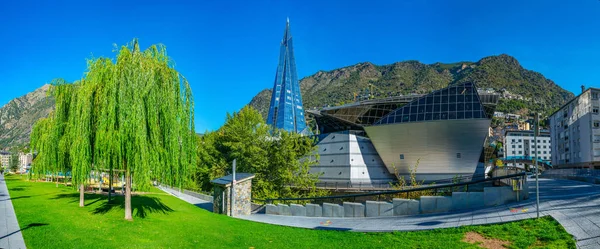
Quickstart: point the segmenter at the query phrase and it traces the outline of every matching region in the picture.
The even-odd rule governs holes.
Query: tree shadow
[[[34,228],[32,227],[37,227],[46,226],[50,224],[44,223],[32,223],[19,230],[12,232],[1,237],[0,236],[0,240],[10,236],[19,232],[21,232],[27,229]]]
[[[167,206],[157,197],[138,195],[133,195],[131,201],[132,209],[132,213],[134,217],[144,218],[148,216],[148,214],[154,213],[167,214],[174,211],[174,210]],[[110,202],[107,201],[108,197],[103,195],[95,194],[88,194],[86,193],[84,198],[86,203],[85,206],[89,206],[100,201],[105,201],[100,206],[91,211],[94,214],[104,215],[114,209],[124,210],[124,196],[120,195],[112,196]],[[69,194],[59,194],[52,198],[53,200],[62,199],[72,199],[71,203],[79,202],[80,193],[71,193]]]
[[[145,218],[148,214],[153,213],[166,214],[175,211],[166,205],[157,197],[138,195],[134,195],[136,196],[132,196],[131,203],[133,216],[141,218]],[[104,203],[93,211],[93,214],[105,214],[116,208],[123,209],[125,208],[123,196],[118,196],[112,200],[111,199],[111,203]]]
[[[52,198],[50,199],[52,200],[65,199],[73,199],[68,203],[77,203],[79,202],[80,194],[78,193],[68,193],[70,194],[62,193],[64,194],[59,194]],[[93,204],[101,200],[106,199],[104,196],[96,194],[90,194],[86,193],[85,195],[84,193],[85,206],[88,206]],[[87,202],[91,200],[94,200],[91,202]]]
[[[17,197],[11,198],[0,200],[0,202],[5,201],[20,199],[31,198],[31,196],[21,196]]]
[[[15,188],[10,188],[7,190],[12,191],[23,191],[27,189],[23,187],[13,187]]]

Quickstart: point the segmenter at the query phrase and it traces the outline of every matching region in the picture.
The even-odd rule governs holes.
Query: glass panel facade
[[[287,131],[308,134],[309,132],[306,125],[304,109],[298,80],[294,55],[292,38],[288,22],[286,26],[280,48],[280,56],[275,78],[274,84],[267,121],[267,124],[272,125],[277,128],[283,129]]]
[[[453,85],[447,88],[439,90],[415,100],[404,106],[395,110],[376,122],[375,125],[395,123],[412,122],[435,120],[456,120],[465,119],[488,118],[490,117],[482,105],[475,85],[471,83],[465,83],[458,85]]]

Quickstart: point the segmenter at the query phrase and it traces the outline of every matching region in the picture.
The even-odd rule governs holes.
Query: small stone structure
[[[211,181],[215,186],[213,194],[213,213],[225,214],[229,216],[250,215],[252,210],[251,203],[251,198],[252,180],[255,176],[249,173],[237,173],[236,175],[234,197],[234,208],[231,207],[231,199],[232,195],[231,190],[233,176],[230,175],[215,179]]]

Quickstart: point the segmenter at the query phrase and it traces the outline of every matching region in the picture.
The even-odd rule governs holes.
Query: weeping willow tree
[[[181,186],[191,177],[190,170],[195,163],[196,153],[193,101],[191,89],[186,79],[173,68],[164,46],[154,45],[142,52],[136,39],[130,45],[121,47],[114,64],[110,60],[100,59],[93,61],[85,80],[102,85],[102,90],[96,91],[104,96],[98,99],[99,108],[95,115],[97,115],[94,162],[112,169],[117,169],[125,174],[125,219],[132,220],[131,197],[132,181],[139,190],[149,187],[154,179],[173,186]]]
[[[73,88],[72,84],[68,84],[62,79],[53,80],[49,93],[55,98],[56,102],[55,110],[50,113],[48,117],[38,120],[32,129],[31,137],[31,149],[38,152],[31,171],[33,177],[38,179],[43,178],[49,175],[56,177],[60,172],[66,177],[67,172],[71,170],[69,155],[70,140],[69,137],[69,117]]]
[[[151,180],[157,180],[168,185],[182,187],[191,177],[191,167],[196,164],[196,153],[197,147],[195,130],[192,92],[188,82],[173,66],[163,45],[154,45],[143,51],[139,49],[138,41],[134,40],[130,45],[120,47],[115,61],[107,58],[88,59],[88,68],[84,78],[73,84],[57,84],[64,88],[54,93],[65,97],[57,100],[57,109],[51,117],[36,124],[32,137],[36,139],[36,149],[42,155],[49,148],[53,148],[57,155],[43,159],[57,169],[71,165],[73,185],[80,188],[80,205],[83,205],[83,190],[92,170],[107,169],[111,171],[116,170],[123,173],[125,177],[125,219],[132,220],[131,196],[132,184],[135,183],[137,189],[145,189],[151,186]],[[50,130],[56,131],[53,136],[46,141],[44,136]],[[38,170],[44,170],[46,166],[34,167]],[[45,142],[49,143],[46,148],[40,145]],[[65,105],[59,109],[59,103]]]

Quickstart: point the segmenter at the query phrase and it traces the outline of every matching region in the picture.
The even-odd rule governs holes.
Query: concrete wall
[[[482,208],[488,206],[495,206],[510,203],[517,201],[517,192],[513,191],[512,187],[506,186],[500,187],[485,187],[483,192],[453,192],[451,196],[423,196],[418,200],[395,198],[391,202],[366,201],[366,203],[360,203],[344,202],[343,205],[328,203],[322,205],[312,204],[306,204],[306,206],[291,204],[290,206],[281,204],[277,205],[270,204],[266,205],[266,214],[277,215],[286,215],[316,217],[369,217],[410,215],[440,213],[461,210]],[[527,184],[522,187],[526,191],[521,191],[519,200],[523,200],[528,198]]]

